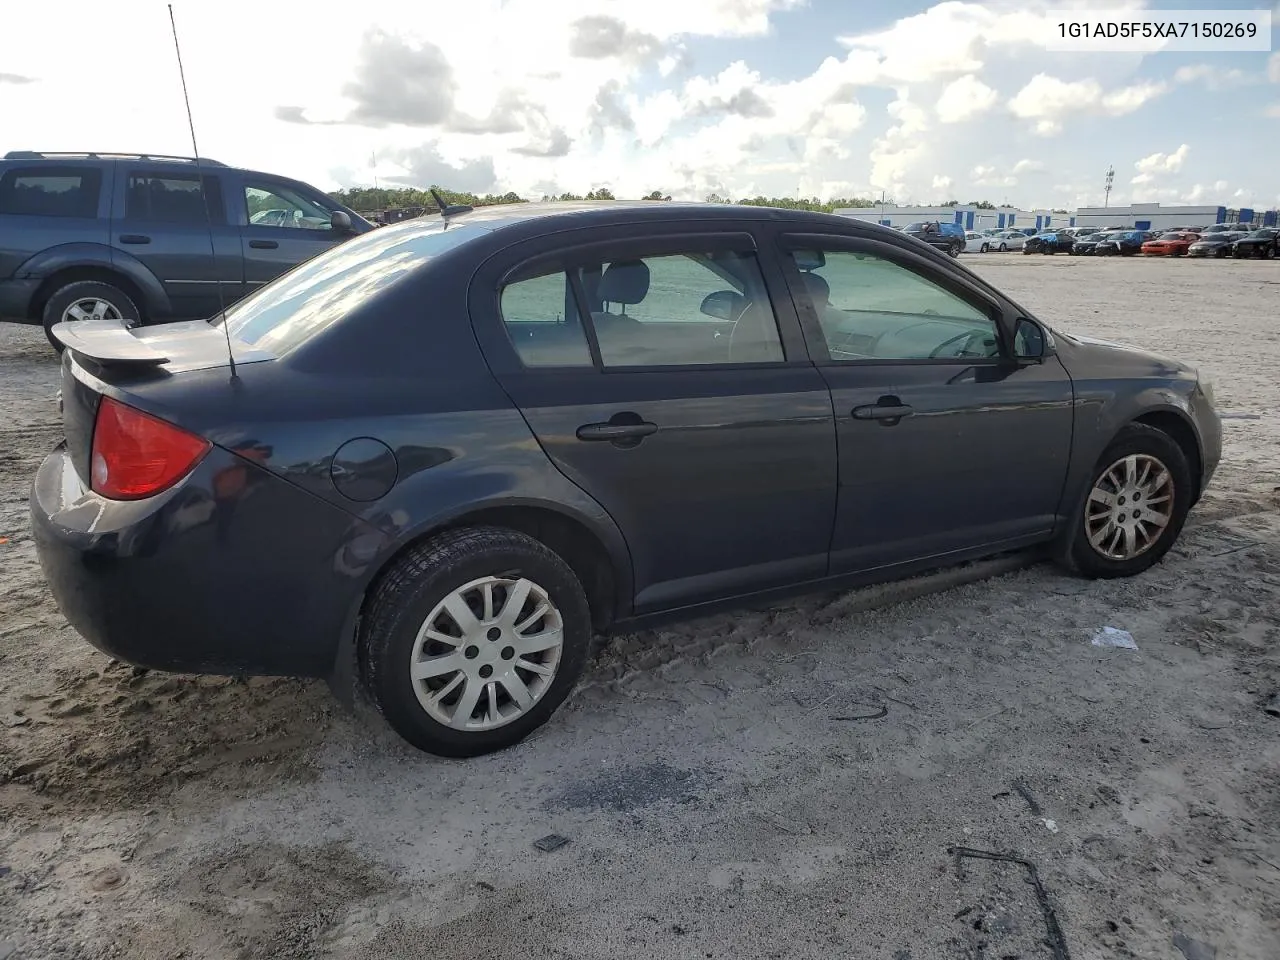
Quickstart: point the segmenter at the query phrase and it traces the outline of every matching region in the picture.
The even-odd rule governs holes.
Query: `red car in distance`
[[[1177,231],[1171,231],[1163,234],[1156,238],[1142,243],[1141,253],[1146,256],[1185,256],[1191,244],[1199,239],[1199,235],[1193,232]]]

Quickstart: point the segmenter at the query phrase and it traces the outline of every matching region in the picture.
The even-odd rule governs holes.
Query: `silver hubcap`
[[[555,677],[563,646],[563,618],[545,590],[526,578],[484,577],[458,588],[438,603],[419,630],[411,655],[410,673],[420,705],[435,721],[458,730],[479,731],[500,727],[522,716],[544,696]]]
[[[1103,471],[1090,492],[1084,519],[1087,536],[1092,547],[1103,557],[1114,560],[1127,560],[1141,555],[1156,543],[1170,522],[1174,505],[1175,490],[1170,471],[1156,458],[1142,453],[1122,458]]]
[[[89,297],[75,301],[64,310],[62,317],[62,322],[111,319],[112,320],[122,320],[120,312],[110,302],[97,298]]]

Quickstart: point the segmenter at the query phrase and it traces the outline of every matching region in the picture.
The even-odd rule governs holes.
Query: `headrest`
[[[639,260],[615,261],[608,266],[602,276],[598,292],[600,299],[605,302],[632,305],[641,303],[647,295],[650,283],[650,272],[647,264]]]
[[[807,291],[813,299],[825,302],[830,300],[830,290],[829,285],[822,276],[807,271],[803,276]]]

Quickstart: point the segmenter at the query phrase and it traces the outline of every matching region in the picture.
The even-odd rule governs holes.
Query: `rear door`
[[[170,299],[172,314],[168,319],[210,318],[243,294],[243,277],[237,228],[227,223],[223,175],[206,171],[202,181],[193,165],[116,161],[117,184],[111,226],[112,255],[138,260],[159,279]]]
[[[111,189],[109,164],[36,163],[0,163],[0,230],[4,231],[0,245],[0,279],[11,277],[33,254],[73,241],[106,245],[110,242],[109,218]]]
[[[667,609],[824,576],[835,506],[836,450],[829,391],[808,357],[776,260],[760,256],[751,233],[714,230],[670,235],[652,225],[628,227],[625,240],[609,229],[575,234],[574,246],[549,251],[545,238],[510,248],[485,264],[472,281],[472,322],[496,376],[525,416],[545,452],[562,472],[602,504],[624,533],[632,556],[636,611]]]
[[[1066,474],[1072,438],[1073,388],[1067,372],[1051,353],[1038,363],[1018,364],[1009,356],[1013,320],[1000,301],[958,272],[898,246],[860,238],[819,235],[783,235],[786,271],[798,303],[811,350],[832,390],[839,451],[839,495],[831,558],[833,574],[939,557],[960,551],[1017,546],[1044,537],[1052,530]],[[827,303],[815,298],[813,290],[830,291]]]
[[[337,206],[316,192],[286,180],[239,172],[232,204],[240,228],[246,285],[249,293],[300,263],[349,238],[350,234],[333,232],[330,219]]]

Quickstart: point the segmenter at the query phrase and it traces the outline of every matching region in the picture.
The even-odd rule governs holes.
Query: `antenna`
[[[197,178],[208,231],[210,253],[214,269],[214,280],[218,293],[222,329],[226,343],[230,374],[230,378],[234,381],[238,378],[225,312],[226,308],[221,280],[218,276],[218,263],[213,228],[212,216],[205,187],[203,165],[199,154],[191,109],[172,4],[168,4],[168,8],[186,110],[191,138],[193,155],[197,169]]]
[[[1109,165],[1105,175],[1104,200],[1104,209],[1109,208],[1109,196],[1112,190],[1115,173],[1113,166]]]
[[[437,189],[433,186],[429,191],[433,199],[439,208],[441,216],[446,219],[453,216],[473,211],[473,206],[463,204],[457,205],[448,205]]]

